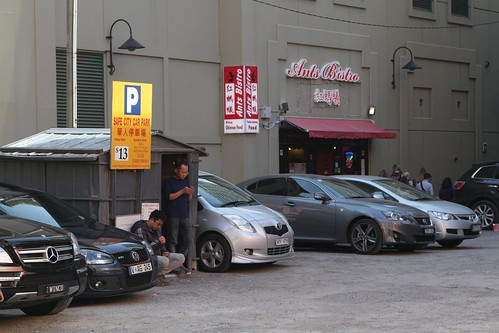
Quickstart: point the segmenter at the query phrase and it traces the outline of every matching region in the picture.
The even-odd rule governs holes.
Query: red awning
[[[310,118],[292,118],[286,117],[283,121],[298,128],[303,131],[308,132],[310,138],[324,138],[347,139],[371,139],[375,138],[386,139],[392,139],[396,138],[396,132],[389,132],[376,125],[370,120],[356,120],[334,119]]]

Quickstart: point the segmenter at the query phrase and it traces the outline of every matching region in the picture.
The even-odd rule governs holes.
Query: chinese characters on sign
[[[336,106],[340,106],[340,99],[339,90],[337,89],[329,90],[323,89],[322,91],[319,89],[315,89],[314,94],[314,102],[317,103],[323,102],[330,106],[332,105],[338,107]]]
[[[111,169],[150,169],[151,151],[152,99],[152,84],[114,81],[113,86],[112,109],[112,120],[110,162]]]
[[[241,133],[259,133],[258,102],[257,93],[258,87],[258,72],[256,66],[233,66],[224,68],[224,134]]]

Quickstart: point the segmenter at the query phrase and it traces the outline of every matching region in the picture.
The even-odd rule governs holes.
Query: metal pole
[[[68,32],[67,37],[67,107],[67,117],[66,126],[68,127],[77,128],[77,0],[67,0],[67,28]]]

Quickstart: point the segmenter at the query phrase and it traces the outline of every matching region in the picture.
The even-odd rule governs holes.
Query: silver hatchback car
[[[222,272],[227,270],[232,263],[244,264],[269,263],[292,258],[294,254],[293,246],[294,238],[294,233],[284,216],[262,205],[251,196],[227,181],[217,176],[204,172],[200,172],[198,181],[197,246],[198,268],[203,271],[214,272]]]
[[[436,198],[422,191],[398,181],[387,178],[375,176],[351,176],[344,175],[333,177],[345,180],[365,191],[374,197],[391,200],[391,202],[398,202],[415,207],[428,213],[435,226],[435,238],[437,243],[444,247],[455,247],[459,245],[466,239],[470,239],[480,237],[482,228],[480,220],[474,211],[465,206]]]

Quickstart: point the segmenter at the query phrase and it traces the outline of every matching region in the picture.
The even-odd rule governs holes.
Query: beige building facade
[[[205,149],[209,156],[203,157],[200,168],[220,175],[234,182],[262,174],[285,172],[376,174],[397,164],[415,176],[422,166],[432,173],[435,183],[447,176],[454,180],[474,162],[499,159],[499,36],[499,2],[492,0],[103,0],[77,2],[77,48],[82,54],[78,72],[78,127],[111,127],[112,81],[153,83],[153,128],[176,140]],[[68,0],[0,0],[0,39],[3,43],[0,89],[0,145],[6,144],[46,129],[60,126],[65,112],[66,83],[63,62],[68,40]],[[258,133],[225,133],[224,122],[226,106],[224,68],[230,66],[256,66],[258,70],[257,108],[259,113]],[[133,31],[133,37],[146,47],[131,52],[117,48],[130,36],[128,27],[117,19],[125,19]],[[109,74],[109,34],[114,21],[112,33],[114,74]],[[411,71],[402,68],[411,59],[422,68]],[[92,106],[94,100],[103,101],[96,107]],[[91,76],[91,83],[85,82],[87,74]],[[367,112],[373,106],[374,114]]]

